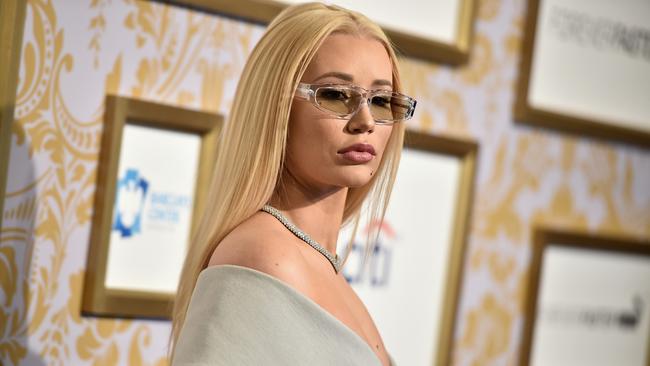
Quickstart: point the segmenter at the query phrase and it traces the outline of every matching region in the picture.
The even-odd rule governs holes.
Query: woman
[[[349,246],[342,260],[335,254],[340,226],[347,223],[358,223],[361,206],[366,198],[376,219],[383,217],[397,169],[404,133],[404,121],[412,116],[416,101],[401,94],[396,57],[384,33],[363,15],[337,7],[313,3],[289,7],[272,22],[250,56],[240,80],[230,118],[221,141],[207,209],[185,263],[173,312],[172,355],[174,365],[386,365],[393,364],[369,313],[339,271],[349,252]]]

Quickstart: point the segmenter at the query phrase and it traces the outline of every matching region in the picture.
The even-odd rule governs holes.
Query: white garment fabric
[[[232,265],[219,265],[206,268],[200,274],[188,308],[186,319],[177,342],[172,365],[177,366],[241,366],[247,365],[318,366],[381,366],[381,362],[369,345],[357,334],[311,299],[273,276],[247,267]],[[391,366],[395,366],[395,361],[391,358]]]

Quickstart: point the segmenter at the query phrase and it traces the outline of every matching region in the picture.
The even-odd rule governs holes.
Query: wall
[[[0,359],[7,365],[162,365],[170,325],[164,321],[116,320],[80,317],[80,295],[86,258],[105,93],[113,93],[226,114],[245,59],[264,29],[260,26],[149,2],[126,0],[96,0],[73,6],[67,1],[29,0],[25,27],[0,246]],[[522,0],[481,0],[478,8],[472,57],[468,65],[455,69],[414,60],[403,60],[402,69],[407,93],[419,99],[416,118],[409,122],[412,129],[475,139],[480,145],[477,182],[463,287],[456,328],[455,365],[514,365],[518,355],[523,318],[522,311],[529,262],[531,227],[541,223],[650,238],[650,152],[641,148],[573,136],[514,124],[512,113],[526,2]]]

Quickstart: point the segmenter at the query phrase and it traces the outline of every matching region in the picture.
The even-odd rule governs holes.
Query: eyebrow
[[[314,80],[314,82],[327,77],[334,77],[345,81],[352,82],[354,81],[354,77],[352,75],[342,72],[333,71],[322,74]],[[373,81],[372,85],[384,85],[392,87],[392,82],[388,80],[384,79],[377,79]]]

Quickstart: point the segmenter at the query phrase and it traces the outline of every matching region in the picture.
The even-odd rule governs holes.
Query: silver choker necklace
[[[296,236],[314,248],[329,260],[337,274],[339,273],[341,265],[341,259],[337,254],[333,255],[322,246],[297,227],[277,209],[269,205],[264,205],[261,210],[270,214],[280,221],[284,226]]]

